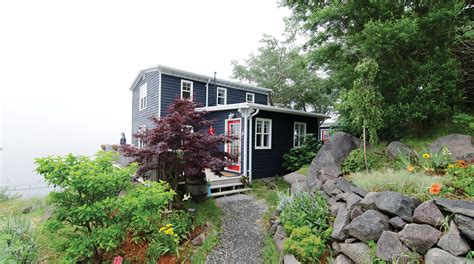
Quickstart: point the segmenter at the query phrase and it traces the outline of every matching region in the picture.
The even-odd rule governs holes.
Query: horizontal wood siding
[[[188,79],[181,78],[164,74],[162,74],[162,90],[161,99],[162,103],[161,112],[161,116],[166,116],[169,112],[169,107],[175,99],[181,99],[181,80],[185,80],[193,82],[193,100],[201,107],[205,106],[205,95],[206,91],[205,87],[205,83],[195,81]]]
[[[132,135],[135,134],[140,126],[144,125],[148,128],[153,128],[153,123],[149,119],[153,116],[157,116],[159,107],[158,93],[159,87],[159,79],[160,77],[159,72],[151,72],[144,74],[144,78],[141,79],[136,86],[133,91],[132,100]],[[140,111],[139,108],[139,88],[143,83],[147,83],[147,108]],[[132,136],[132,144],[137,144],[137,139]]]
[[[305,122],[307,125],[307,134],[311,134],[318,135],[318,118],[312,117],[307,117],[288,114],[264,111],[260,111],[253,119],[252,140],[252,175],[254,179],[261,178],[270,177],[287,173],[282,167],[283,155],[289,151],[293,146],[293,132],[294,122]],[[255,118],[266,118],[272,120],[272,144],[271,149],[254,149],[255,145]]]
[[[247,91],[239,89],[224,87],[226,86],[217,86],[219,89],[219,87],[226,88],[227,90],[227,104],[231,104],[240,103],[246,102],[246,93],[254,93],[255,95],[255,103],[259,104],[263,104],[267,105],[267,94],[253,92],[251,91]],[[212,82],[209,85],[209,106],[215,106],[217,103],[217,89]]]
[[[225,133],[225,120],[229,118],[229,114],[232,113],[234,114],[234,118],[242,118],[241,117],[240,113],[236,110],[224,110],[226,111],[221,111],[211,112],[207,113],[205,117],[208,120],[213,120],[214,122],[213,127],[215,130],[215,134],[217,135],[221,135]],[[243,120],[241,119],[241,123],[242,135],[243,137]],[[220,151],[224,151],[224,146],[223,143],[220,147]],[[242,145],[241,147],[241,151],[243,151],[243,138],[241,141]]]

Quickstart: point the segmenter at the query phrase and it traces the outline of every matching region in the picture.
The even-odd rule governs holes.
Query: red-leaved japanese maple
[[[204,169],[208,168],[215,173],[219,175],[226,165],[228,167],[230,157],[227,153],[220,150],[218,147],[229,139],[226,135],[212,135],[208,131],[214,121],[203,119],[206,112],[202,111],[195,111],[197,104],[189,100],[181,100],[177,99],[170,106],[168,110],[169,114],[161,118],[153,117],[150,120],[155,124],[153,128],[142,130],[133,135],[144,144],[143,148],[139,148],[132,145],[128,145],[121,148],[121,152],[126,156],[133,157],[140,165],[138,172],[140,174],[151,171],[157,171],[158,175],[158,179],[162,179],[168,181],[175,187],[180,177],[191,178],[200,178],[204,179]]]

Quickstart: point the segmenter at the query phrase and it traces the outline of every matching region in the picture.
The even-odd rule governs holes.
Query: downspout
[[[250,115],[249,116],[250,121],[249,130],[249,135],[248,133],[249,141],[249,165],[248,163],[249,171],[249,183],[253,182],[252,181],[252,154],[253,150],[252,146],[253,131],[252,133],[253,127],[253,117],[259,113],[259,109],[257,109]],[[250,109],[249,110],[250,112]]]
[[[207,84],[206,85],[206,107],[208,107],[208,100],[209,88],[209,84],[211,80],[209,77]]]
[[[248,149],[248,139],[247,135],[248,129],[248,117],[249,109],[247,108],[241,108],[238,110],[242,117],[244,121],[244,142],[243,161],[243,175],[246,176],[248,175],[247,165]]]

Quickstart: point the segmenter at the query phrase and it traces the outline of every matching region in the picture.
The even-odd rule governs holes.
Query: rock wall
[[[467,253],[474,247],[474,203],[470,202],[437,198],[422,203],[414,198],[390,191],[384,191],[379,193],[369,192],[358,187],[341,177],[340,169],[344,160],[352,150],[358,147],[358,140],[347,133],[337,133],[320,150],[310,166],[308,178],[304,184],[302,177],[294,173],[285,176],[285,180],[292,184],[292,191],[306,191],[319,192],[327,197],[331,212],[335,217],[332,236],[333,240],[331,247],[336,254],[334,263],[370,263],[373,253],[368,245],[368,241],[374,241],[377,245],[375,254],[377,258],[394,263],[414,263],[419,259],[423,259],[425,264],[449,263],[457,264],[474,262],[465,258]],[[274,239],[280,249],[286,235],[276,216],[272,221],[272,229],[275,233]],[[292,256],[285,256],[284,263],[298,263]]]

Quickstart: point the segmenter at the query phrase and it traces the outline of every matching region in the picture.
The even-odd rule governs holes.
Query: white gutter
[[[253,132],[252,134],[253,126],[253,120],[252,122],[253,117],[259,113],[259,109],[257,109],[251,114],[250,114],[248,118],[250,119],[250,127],[248,136],[249,138],[249,166],[248,164],[249,170],[249,183],[253,182],[252,181],[252,154],[253,150],[252,145],[252,138]]]
[[[205,103],[206,107],[208,107],[208,100],[209,88],[209,84],[211,80],[212,79],[208,79],[208,81],[206,85],[206,105]]]

